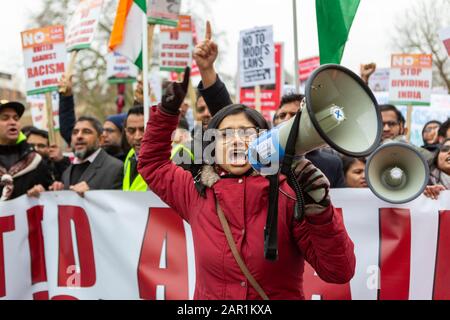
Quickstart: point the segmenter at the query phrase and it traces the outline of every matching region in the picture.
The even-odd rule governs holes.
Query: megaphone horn
[[[306,102],[301,114],[300,125],[295,150],[295,155],[303,155],[327,145],[341,153],[353,157],[365,157],[372,153],[380,143],[382,133],[381,116],[376,99],[371,91],[359,77],[351,71],[339,65],[330,64],[321,66],[309,77],[306,86]],[[288,138],[294,123],[295,118],[263,134],[252,143],[249,148],[249,160],[254,168],[264,174],[264,169],[282,162]]]
[[[405,143],[387,143],[379,148],[367,161],[365,176],[369,187],[375,195],[384,201],[395,204],[402,204],[412,201],[421,195],[424,191],[428,183],[429,177],[429,168],[427,162],[415,148]]]

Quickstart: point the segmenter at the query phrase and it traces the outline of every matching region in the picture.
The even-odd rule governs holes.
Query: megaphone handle
[[[266,259],[270,261],[276,261],[278,257],[278,241],[277,230],[278,214],[279,184],[279,172],[278,174],[266,177],[269,181],[269,205],[267,219],[265,228],[264,233],[264,254]]]
[[[287,176],[288,180],[288,183],[294,191],[295,192],[297,201],[296,200],[295,212],[294,216],[296,220],[300,222],[304,219],[305,213],[305,201],[302,187],[299,184],[296,178],[295,173],[293,169],[292,168]]]

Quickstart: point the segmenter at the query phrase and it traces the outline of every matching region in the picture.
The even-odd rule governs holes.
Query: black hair
[[[93,117],[89,116],[81,116],[76,122],[76,123],[83,122],[85,121],[90,123],[93,127],[99,136],[101,135],[103,131],[103,127],[99,120]]]
[[[208,129],[218,129],[222,121],[228,116],[243,113],[249,121],[253,123],[257,129],[267,130],[269,129],[269,125],[263,116],[259,112],[244,105],[240,104],[234,104],[226,107],[220,110],[212,119],[208,126]]]
[[[32,126],[25,126],[21,128],[22,133],[26,136],[28,137],[29,133],[32,129],[37,129],[36,127]]]
[[[25,134],[27,138],[31,135],[36,135],[48,140],[49,138],[48,132],[44,130],[39,129],[35,127],[31,127],[27,129],[27,133],[23,133]]]
[[[443,123],[442,123],[438,132],[438,136],[443,138],[447,138],[447,133],[450,128],[450,118],[449,118]]]
[[[350,169],[351,166],[358,161],[363,162],[364,164],[367,162],[366,158],[355,158],[343,155],[341,156],[343,167],[344,177]]]
[[[282,98],[279,107],[279,109],[283,107],[285,105],[290,103],[297,102],[301,103],[305,97],[303,94],[299,94],[291,93],[292,94],[284,95]]]
[[[128,118],[132,115],[144,115],[144,109],[143,105],[135,105],[134,107],[130,108],[125,119],[124,123],[124,127],[126,127]]]
[[[391,111],[395,113],[397,118],[397,121],[404,127],[405,127],[406,121],[404,117],[400,111],[393,105],[387,104],[383,104],[385,105],[379,105],[380,111],[381,112],[387,112]]]

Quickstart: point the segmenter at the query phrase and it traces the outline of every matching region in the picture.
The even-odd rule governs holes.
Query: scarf
[[[1,178],[0,185],[3,188],[1,196],[0,201],[6,201],[10,199],[13,193],[14,189],[14,179],[23,176],[32,171],[36,169],[42,160],[41,156],[35,152],[32,152],[27,155],[8,170],[5,168],[0,166],[0,174]]]

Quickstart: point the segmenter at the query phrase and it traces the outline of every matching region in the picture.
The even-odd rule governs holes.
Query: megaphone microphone
[[[413,201],[423,193],[428,183],[429,177],[429,167],[426,161],[420,153],[413,147],[404,143],[400,143],[390,142],[380,147],[367,161],[365,176],[369,187],[374,194],[379,198],[384,201],[395,204],[401,204]]]
[[[377,102],[372,92],[360,78],[351,71],[339,65],[329,64],[318,68],[309,78],[306,85],[306,95],[304,106],[301,111],[296,117],[301,117],[295,148],[295,155],[303,155],[327,145],[339,152],[351,157],[365,157],[372,153],[380,143],[382,134],[381,117]],[[295,122],[294,118],[263,134],[252,142],[249,147],[248,156],[250,163],[254,169],[265,175],[275,174],[283,160],[289,136]]]

